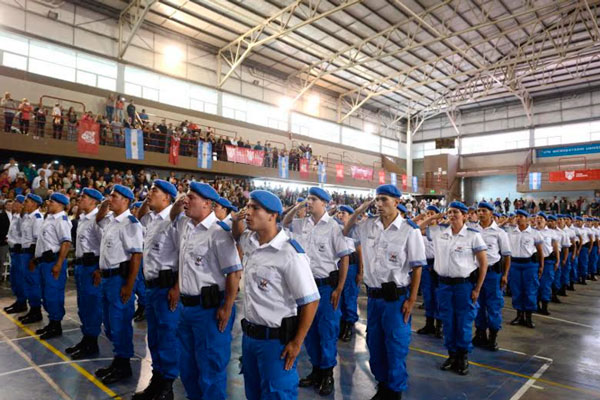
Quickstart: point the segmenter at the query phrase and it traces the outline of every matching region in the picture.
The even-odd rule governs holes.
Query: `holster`
[[[439,276],[436,271],[432,268],[430,270],[430,274],[431,280],[434,286],[437,286],[439,283]]]
[[[399,299],[399,295],[397,286],[395,282],[391,281],[392,282],[387,282],[382,284],[381,288],[383,297],[384,300],[390,302],[396,301]]]
[[[477,268],[470,274],[469,279],[472,284],[475,285],[477,284],[479,275],[479,268]]]
[[[127,279],[129,275],[130,263],[130,261],[128,260],[119,264],[119,271],[120,275],[123,279]]]
[[[339,281],[339,270],[334,270],[336,271],[332,271],[329,275],[329,284],[333,289],[337,288]]]
[[[220,299],[219,286],[216,284],[208,286],[202,287],[200,296],[201,296],[203,308],[207,309],[214,308],[218,307],[220,303]]]
[[[279,337],[281,344],[285,345],[291,341],[296,335],[298,328],[299,323],[299,319],[296,315],[291,317],[283,318],[281,324],[279,333]]]
[[[177,273],[171,270],[161,270],[158,275],[159,287],[162,288],[170,288],[174,285],[177,280]]]

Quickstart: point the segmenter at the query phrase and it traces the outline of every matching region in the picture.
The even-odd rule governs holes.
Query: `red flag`
[[[77,146],[78,152],[83,153],[94,154],[98,154],[99,148],[99,124],[95,123],[94,121],[82,119],[79,123],[78,132],[78,139]]]
[[[308,159],[304,158],[301,158],[300,161],[300,176],[305,179],[309,177],[309,164]]]
[[[171,141],[169,155],[169,163],[176,165],[178,164],[179,158],[180,139],[178,138],[171,137]]]
[[[343,182],[344,178],[344,165],[342,164],[336,164],[336,182]]]
[[[379,184],[385,184],[385,172],[384,170],[380,170],[379,173]]]
[[[404,191],[408,190],[407,189],[408,182],[407,175],[403,174],[402,177],[402,190]]]

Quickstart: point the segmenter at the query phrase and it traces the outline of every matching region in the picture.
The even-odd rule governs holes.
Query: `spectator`
[[[55,103],[54,108],[53,106],[51,117],[52,115],[53,134],[53,138],[56,139],[62,139],[62,111],[60,106],[59,103]]]
[[[260,151],[264,149],[262,145],[261,147],[261,143],[259,140],[255,146],[254,145],[254,150],[258,150]]]
[[[47,185],[47,181],[43,179],[39,181],[39,185],[37,188],[33,189],[33,193],[39,196],[43,199],[45,200],[47,198],[49,190],[48,191]]]
[[[37,173],[35,169],[35,164],[33,164],[30,160],[24,168],[23,167],[23,172],[27,181],[28,182],[32,182],[33,180],[37,175]]]
[[[265,146],[264,150],[265,150],[264,164],[263,165],[268,168],[271,168],[272,164],[272,149],[270,144],[267,140],[267,142],[265,142]]]
[[[115,107],[115,100],[113,94],[109,94],[106,99],[105,104],[105,115],[108,120],[111,121],[113,120],[113,116]]]
[[[46,175],[46,170],[41,168],[38,172],[38,176],[35,177],[32,182],[31,187],[33,191],[41,186],[41,182],[44,182],[46,187],[48,185],[48,181]]]
[[[33,108],[30,104],[27,98],[24,98],[18,108],[19,112],[19,116],[20,130],[22,134],[28,135],[29,129],[29,125]]]
[[[116,119],[121,122],[124,120],[124,112],[123,114],[124,106],[124,98],[120,97],[118,97],[115,103],[115,105]]]
[[[5,164],[2,171],[6,171],[8,175],[7,174],[10,183],[14,182],[16,179],[19,172],[19,168],[18,165],[13,157],[9,157],[9,163]]]
[[[68,111],[66,116],[67,120],[67,132],[68,132],[67,136],[67,140],[74,141],[78,140],[77,139],[77,115],[73,107],[70,107]]]
[[[132,125],[135,124],[136,119],[135,116],[136,112],[136,108],[133,102],[133,98],[132,100],[131,98],[130,103],[127,107],[127,113],[129,121]]]
[[[508,197],[506,197],[504,201],[504,209],[507,214],[510,211],[510,207],[511,203]]]
[[[142,109],[141,113],[139,114],[139,118],[143,121],[148,121],[149,119],[148,115],[146,113],[145,109]]]
[[[6,91],[4,97],[0,101],[0,105],[4,111],[4,132],[9,133],[11,132],[12,125],[14,117],[16,112],[17,106],[16,102],[11,98],[11,94]]]
[[[38,137],[44,137],[46,120],[46,110],[42,107],[37,107],[34,109],[35,129],[35,136]]]
[[[116,116],[111,124],[111,129],[112,133],[113,145],[119,147],[123,147],[121,143],[121,141],[123,137],[123,125],[121,121]]]

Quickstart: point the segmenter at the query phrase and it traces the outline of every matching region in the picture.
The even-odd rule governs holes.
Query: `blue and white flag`
[[[413,176],[412,179],[412,186],[413,192],[418,192],[418,178],[417,176]]]
[[[289,178],[288,156],[280,156],[279,155],[278,160],[279,178],[285,179]]]
[[[392,185],[396,186],[397,184],[397,177],[396,173],[391,172],[390,175],[390,180]]]
[[[207,169],[212,169],[212,145],[210,142],[198,141],[198,145],[197,166],[198,168]]]
[[[321,183],[326,183],[327,179],[325,164],[323,162],[319,162],[318,167],[318,182]]]
[[[144,145],[143,134],[142,130],[138,129],[131,129],[127,128],[125,131],[126,158],[129,159],[140,160],[144,160]]]
[[[537,190],[541,189],[542,172],[532,172],[530,173],[529,174],[529,186],[530,190]]]

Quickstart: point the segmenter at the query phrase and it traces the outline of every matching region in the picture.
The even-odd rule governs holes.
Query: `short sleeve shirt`
[[[140,222],[131,214],[128,209],[119,215],[112,218],[110,222],[99,225],[103,227],[100,256],[100,269],[110,269],[118,267],[120,263],[130,260],[132,254],[143,252],[143,228]]]
[[[478,266],[475,255],[479,252],[487,250],[487,246],[478,230],[463,225],[462,229],[457,234],[453,234],[451,226],[443,224],[428,229],[428,236],[433,240],[435,253],[434,269],[437,274],[443,277],[462,278],[467,278]]]
[[[46,251],[58,252],[63,242],[72,242],[71,233],[72,225],[65,212],[63,211],[53,214],[48,214],[42,225],[40,234],[37,239],[35,254],[36,258],[41,256]]]

